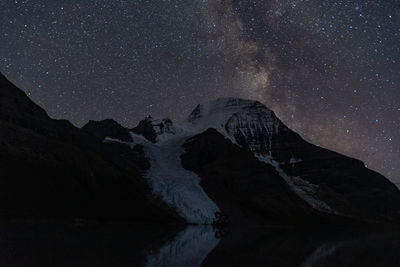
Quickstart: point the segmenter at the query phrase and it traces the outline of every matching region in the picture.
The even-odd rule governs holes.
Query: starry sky
[[[0,71],[45,109],[51,117],[68,119],[79,127],[91,119],[112,118],[130,128],[150,113],[155,117],[168,116],[175,120],[183,120],[197,104],[220,97],[229,96],[256,99],[267,105],[291,128],[299,133],[308,141],[363,160],[367,166],[382,173],[395,182],[400,182],[400,4],[397,0],[353,1],[311,0],[199,0],[195,1],[161,0],[111,0],[83,1],[5,0],[0,2]]]

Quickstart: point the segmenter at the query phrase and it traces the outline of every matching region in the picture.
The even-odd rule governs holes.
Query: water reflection
[[[233,230],[221,240],[217,247],[213,250],[203,262],[202,266],[325,266],[400,266],[400,234],[396,232],[374,233],[352,229],[320,229],[316,230],[306,229],[280,229],[255,228],[251,229],[237,229]]]
[[[149,254],[146,266],[150,267],[169,266],[200,266],[203,261],[212,250],[216,247],[219,242],[219,238],[216,237],[216,230],[211,226],[190,226],[180,233],[174,238],[166,243],[155,252]]]
[[[94,224],[90,225],[78,226],[61,223],[0,223],[0,266],[143,266],[146,261],[147,252],[162,245],[168,237],[175,235],[175,232],[170,232],[161,228],[127,225],[100,225]]]
[[[340,245],[340,242],[336,243],[332,243],[324,244],[317,248],[304,262],[301,266],[304,267],[311,267],[316,265],[318,261],[324,258],[328,257],[333,254]]]
[[[176,267],[183,266],[312,266],[400,266],[400,234],[396,232],[376,233],[361,231],[337,229],[322,229],[318,230],[266,228],[249,228],[231,229],[222,237],[210,226],[192,226],[178,233],[167,231],[158,227],[148,227],[128,225],[89,225],[77,227],[65,224],[20,224],[0,224],[0,266],[172,266]]]

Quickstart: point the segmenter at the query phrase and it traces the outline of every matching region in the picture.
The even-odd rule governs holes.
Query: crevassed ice
[[[215,213],[220,211],[216,204],[209,198],[200,185],[200,178],[194,173],[183,168],[181,164],[180,156],[182,151],[182,145],[188,137],[183,133],[162,138],[155,144],[151,143],[141,136],[133,133],[131,134],[133,140],[132,147],[136,144],[142,144],[146,156],[150,163],[150,167],[145,176],[149,180],[153,193],[160,198],[170,206],[175,208],[180,215],[190,223],[199,224],[213,224],[216,218]]]

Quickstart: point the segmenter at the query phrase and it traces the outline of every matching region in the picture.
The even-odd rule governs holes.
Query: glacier
[[[209,198],[200,185],[200,178],[194,173],[183,168],[181,164],[180,156],[182,152],[182,145],[188,137],[182,130],[177,134],[165,133],[157,143],[152,143],[140,135],[130,133],[133,140],[131,144],[131,148],[137,144],[142,144],[146,157],[150,163],[150,167],[145,176],[150,183],[153,193],[160,198],[171,207],[175,208],[179,215],[186,219],[188,223],[197,224],[214,224],[216,217],[216,213],[220,211],[216,204]]]

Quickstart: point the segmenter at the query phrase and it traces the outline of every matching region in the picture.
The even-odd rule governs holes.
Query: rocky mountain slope
[[[239,99],[227,98],[217,100],[207,104],[198,106],[189,117],[188,121],[194,128],[203,129],[213,127],[234,143],[247,150],[252,152],[254,156],[264,163],[274,167],[281,177],[298,196],[314,209],[326,213],[337,214],[360,218],[367,220],[392,220],[396,221],[399,219],[400,195],[396,186],[383,176],[366,168],[362,162],[311,144],[305,141],[296,133],[292,131],[277,118],[274,113],[259,102]]]
[[[153,223],[174,224],[183,222],[180,216],[163,202],[153,197],[146,181],[143,180],[143,174],[150,166],[139,145],[133,149],[118,143],[104,143],[102,136],[89,134],[90,125],[84,130],[76,128],[67,121],[51,119],[44,110],[32,102],[23,92],[8,81],[4,76],[0,75],[0,216],[27,218],[57,218],[68,219],[77,218],[103,220],[127,220],[144,223]],[[112,129],[112,134],[117,128],[115,123],[109,121],[105,130]]]

